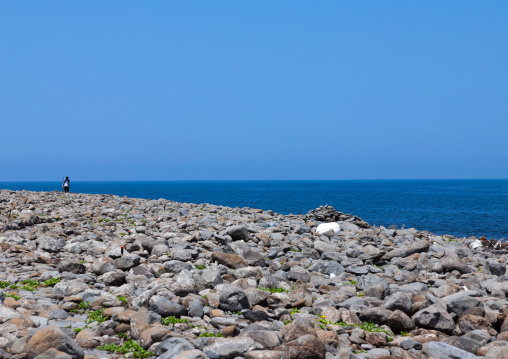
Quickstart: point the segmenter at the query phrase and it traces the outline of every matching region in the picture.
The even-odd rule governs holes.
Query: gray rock
[[[249,233],[246,227],[239,225],[235,226],[233,226],[228,228],[225,232],[228,235],[234,240],[249,240]]]
[[[477,359],[477,356],[473,354],[450,345],[442,342],[435,342],[429,342],[424,344],[422,348],[422,353],[429,357],[441,359]]]
[[[442,341],[444,342],[443,343],[449,344],[453,346],[468,352],[475,354],[482,345],[480,342],[474,339],[463,336],[461,337],[455,336],[451,336]]]
[[[222,277],[217,269],[204,269],[202,274],[200,275],[203,279],[208,285],[211,288],[215,287],[216,285],[224,283]]]
[[[58,295],[67,296],[72,296],[84,291],[88,290],[89,288],[87,284],[81,281],[77,280],[72,280],[68,281],[62,281],[56,284],[53,289],[53,292]]]
[[[413,322],[418,326],[428,329],[433,329],[441,331],[450,334],[455,328],[455,323],[452,317],[443,309],[437,305],[432,305],[419,311],[413,315]]]
[[[250,309],[250,304],[246,292],[240,288],[232,285],[226,285],[222,290],[219,300],[220,302],[220,308],[227,311],[239,311],[243,309]]]
[[[171,273],[178,274],[184,270],[192,271],[193,267],[190,263],[186,263],[178,260],[171,260],[164,263],[164,268],[166,272]]]
[[[195,348],[190,342],[183,338],[175,337],[171,337],[161,342],[156,348],[154,352],[157,357],[161,359],[172,359],[183,352],[195,349]]]
[[[170,300],[164,297],[155,295],[150,300],[150,305],[149,310],[155,312],[163,317],[174,316],[178,318],[187,315],[187,308],[184,306]]]
[[[66,243],[64,239],[62,238],[54,238],[46,236],[42,236],[37,239],[38,245],[39,243],[39,248],[45,251],[50,252],[58,252],[64,248]]]
[[[506,267],[502,264],[496,261],[492,260],[487,260],[484,269],[488,272],[494,275],[500,276],[504,275],[506,271]]]
[[[396,310],[400,310],[407,314],[411,314],[413,304],[408,294],[401,292],[397,292],[385,298],[385,304],[382,306],[385,308],[392,311]]]
[[[477,295],[477,291],[464,291],[442,298],[446,303],[448,312],[452,312],[460,316],[469,308],[479,307],[483,308],[483,303],[478,299],[471,295]]]
[[[130,253],[114,260],[114,263],[115,267],[121,270],[128,270],[138,265],[139,265],[141,258],[139,255]]]
[[[247,337],[248,338],[218,339],[215,343],[211,345],[204,348],[203,351],[206,356],[211,359],[231,359],[239,356],[243,356],[247,351],[255,349],[263,349],[263,347],[252,339]]]
[[[188,313],[190,317],[199,317],[199,318],[203,317],[204,312],[203,311],[203,303],[199,300],[194,300],[190,302],[188,310]]]

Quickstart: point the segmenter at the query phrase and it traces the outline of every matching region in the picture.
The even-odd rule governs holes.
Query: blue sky
[[[444,2],[388,1],[343,2],[333,1],[162,1],[121,1],[100,2],[0,2],[0,180],[58,180],[66,174],[75,180],[188,180],[508,178],[508,1],[448,1]]]

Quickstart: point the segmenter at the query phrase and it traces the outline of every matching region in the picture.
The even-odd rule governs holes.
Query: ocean
[[[460,237],[469,236],[485,236],[490,239],[508,238],[508,180],[355,180],[333,181],[168,181],[124,182],[81,182],[71,180],[71,192],[103,194],[155,199],[163,198],[179,202],[196,203],[208,203],[233,207],[249,207],[275,211],[284,214],[303,214],[321,205],[332,205],[339,211],[356,215],[373,225],[387,227],[391,225],[413,227],[419,230],[427,230],[439,235],[448,234]],[[0,189],[43,191],[61,190],[61,182],[0,182]]]

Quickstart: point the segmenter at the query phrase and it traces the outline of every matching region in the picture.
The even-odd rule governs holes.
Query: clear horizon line
[[[411,178],[405,179],[401,178],[385,179],[379,178],[381,179],[240,179],[214,179],[206,180],[208,179],[200,180],[72,180],[73,183],[92,182],[259,182],[274,181],[282,182],[289,181],[294,182],[317,181],[329,182],[346,181],[459,181],[473,181],[482,180],[491,181],[508,180],[508,178],[433,178]],[[61,182],[61,180],[0,180],[0,183],[9,183],[48,182]]]

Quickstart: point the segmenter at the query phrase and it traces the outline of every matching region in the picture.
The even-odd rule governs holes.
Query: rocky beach
[[[0,190],[0,359],[139,358],[182,359],[228,359],[381,358],[430,359],[508,358],[508,278],[505,274],[508,254],[501,242],[472,237],[438,236],[421,229],[372,226],[357,216],[342,213],[329,206],[322,206],[304,215],[285,215],[253,208],[232,208],[208,204],[179,203],[164,199],[153,200],[89,194]],[[338,234],[331,230],[317,234],[317,225],[336,221],[342,229]]]

